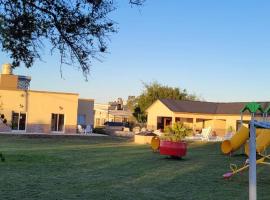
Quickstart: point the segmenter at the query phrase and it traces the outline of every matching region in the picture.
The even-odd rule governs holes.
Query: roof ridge
[[[237,102],[239,101],[225,102],[215,102],[211,101],[195,100],[181,100],[177,99],[163,98],[158,98],[158,100],[170,100],[179,101],[194,102],[208,103],[219,104],[225,104],[240,103],[248,103],[252,102],[261,103],[270,103],[270,101],[241,101]]]

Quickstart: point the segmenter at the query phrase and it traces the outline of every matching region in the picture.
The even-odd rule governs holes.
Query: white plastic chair
[[[202,129],[202,134],[201,132],[202,138],[202,140],[207,140],[208,141],[210,137],[212,132],[212,128],[210,127]]]
[[[91,125],[87,125],[85,130],[85,134],[92,133],[92,129]]]
[[[82,134],[83,133],[86,131],[81,127],[83,126],[79,125],[77,126],[78,130],[78,133]]]

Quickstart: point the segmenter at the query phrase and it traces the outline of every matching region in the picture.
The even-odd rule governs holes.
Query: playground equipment
[[[186,156],[187,150],[187,143],[185,142],[180,141],[180,142],[162,141],[161,140],[160,147],[160,153],[161,155],[165,155],[169,156],[176,157],[180,158]]]
[[[236,151],[243,145],[245,145],[245,150],[248,149],[247,145],[248,147],[247,141],[249,138],[249,132],[250,132],[249,128],[246,127],[242,125],[241,127],[235,134],[231,139],[232,140],[224,140],[221,145],[221,149],[222,153],[227,154],[228,154],[232,153]],[[256,136],[258,136],[257,139],[261,133],[264,133],[264,129],[256,129]],[[269,143],[270,141],[270,134],[269,136]],[[268,147],[270,144],[270,143],[267,145]],[[265,135],[262,137],[263,138]]]
[[[249,137],[249,129],[246,127],[242,125],[240,129],[238,131],[231,139],[232,140],[226,140],[222,142],[221,146],[221,150],[224,154],[228,154],[233,152],[237,150],[246,142]]]
[[[157,136],[156,136],[152,138],[151,143],[151,147],[154,153],[159,151],[160,155],[165,155],[175,157],[183,157],[186,155],[187,151],[187,146],[186,142],[178,141],[179,142],[165,141],[160,141],[160,138]]]
[[[160,146],[160,140],[158,136],[154,136],[151,141],[151,147],[154,152],[157,152],[159,150]]]
[[[265,153],[265,152],[267,148],[270,144],[270,130],[264,129],[257,129],[256,131],[257,135],[256,140],[256,151],[258,154],[262,154]],[[249,143],[248,141],[245,145],[245,154],[248,155],[249,155]],[[258,130],[260,130],[260,134],[258,134]]]
[[[264,112],[260,104],[255,103],[251,103],[249,104],[248,104],[242,109],[241,114],[241,122],[243,118],[243,114],[247,109],[251,114],[251,120],[249,124],[250,128],[249,133],[249,159],[247,159],[243,167],[238,168],[237,165],[232,164],[230,165],[231,171],[223,175],[223,178],[229,178],[238,173],[243,171],[247,169],[249,169],[249,200],[256,200],[257,198],[257,179],[256,170],[257,164],[261,164],[270,165],[270,162],[266,162],[265,160],[270,160],[270,155],[263,155],[260,153],[258,154],[262,156],[263,157],[257,160],[256,159],[256,151],[265,149],[266,148],[268,143],[267,142],[263,142],[262,143],[263,139],[260,139],[260,145],[258,142],[256,147],[256,128],[266,129],[261,132],[263,133],[258,134],[258,137],[264,137],[268,138],[270,136],[266,136],[266,134],[270,134],[269,130],[270,128],[270,123],[265,121],[256,121],[255,118],[255,114],[259,113],[260,111],[263,115],[265,120],[270,110],[269,106]],[[257,147],[261,149],[256,150]],[[262,148],[260,147],[263,146]]]
[[[243,166],[239,168],[238,166],[234,164],[230,164],[230,167],[231,171],[224,174],[223,177],[224,179],[228,179],[232,177],[232,176],[237,174],[249,168],[249,160],[247,159]],[[266,155],[268,156],[263,156],[263,157],[257,160],[256,159],[256,164],[261,164],[270,165],[270,163],[269,162],[265,162],[266,159],[270,160],[270,155]]]

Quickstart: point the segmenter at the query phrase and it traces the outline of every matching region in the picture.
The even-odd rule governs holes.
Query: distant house
[[[105,122],[109,121],[109,109],[108,111],[109,105],[107,104],[95,103],[94,106],[94,127],[104,126]]]
[[[213,131],[215,131],[217,135],[223,136],[229,128],[236,130],[240,125],[241,120],[240,115],[241,109],[245,106],[246,102],[220,103],[211,102],[193,101],[184,101],[168,99],[159,99],[150,106],[147,110],[148,118],[147,123],[147,127],[150,129],[155,130],[159,129],[163,130],[167,126],[169,126],[178,121],[182,122],[194,130],[199,132],[202,128],[211,127]],[[243,117],[244,122],[247,123],[251,118],[249,113],[245,113]],[[270,103],[260,103],[266,108]]]
[[[3,64],[2,73],[0,76],[0,113],[5,115],[9,129],[2,124],[0,127],[0,131],[26,132],[49,133],[53,132],[60,133],[76,133],[78,123],[82,123],[84,125],[93,125],[93,110],[94,100],[88,99],[79,99],[79,95],[75,93],[54,92],[30,90],[30,84],[31,78],[26,76],[20,76],[12,74],[12,70],[10,64]]]
[[[110,102],[107,104],[103,104],[95,103],[94,109],[95,111],[95,127],[102,126],[104,126],[105,122],[128,122],[131,115],[131,113],[127,107],[122,99],[123,98],[118,98],[117,101]]]

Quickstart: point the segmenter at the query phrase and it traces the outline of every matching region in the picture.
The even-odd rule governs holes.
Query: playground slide
[[[259,128],[260,132],[259,134],[255,134],[257,135],[256,142],[256,149],[257,153],[263,153],[270,144],[270,130],[268,129],[260,129]],[[248,155],[249,155],[249,145],[248,141],[245,145],[245,154]],[[258,130],[257,128],[257,130],[256,133]]]
[[[158,136],[154,136],[151,141],[151,147],[154,152],[158,151],[160,146],[160,140]]]
[[[243,145],[244,145],[249,138],[249,130],[247,127],[243,126],[241,126],[241,127],[238,131],[231,139],[232,140],[227,140],[223,141],[221,146],[221,150],[224,154],[228,154],[233,152],[237,150]],[[264,141],[265,135],[265,129],[256,129],[256,134],[257,138],[261,135],[262,135],[261,138],[263,139],[260,139],[262,142],[266,142]],[[269,137],[269,144],[266,146],[270,145],[270,134]],[[261,144],[263,144],[263,148],[265,148],[265,147],[264,143]],[[245,145],[245,149],[247,148]],[[260,144],[259,146],[261,146]]]
[[[247,127],[243,126],[241,126],[241,127],[238,131],[231,139],[232,140],[226,140],[222,142],[221,146],[221,150],[224,154],[228,154],[233,152],[239,149],[246,141],[249,137],[249,129]]]

